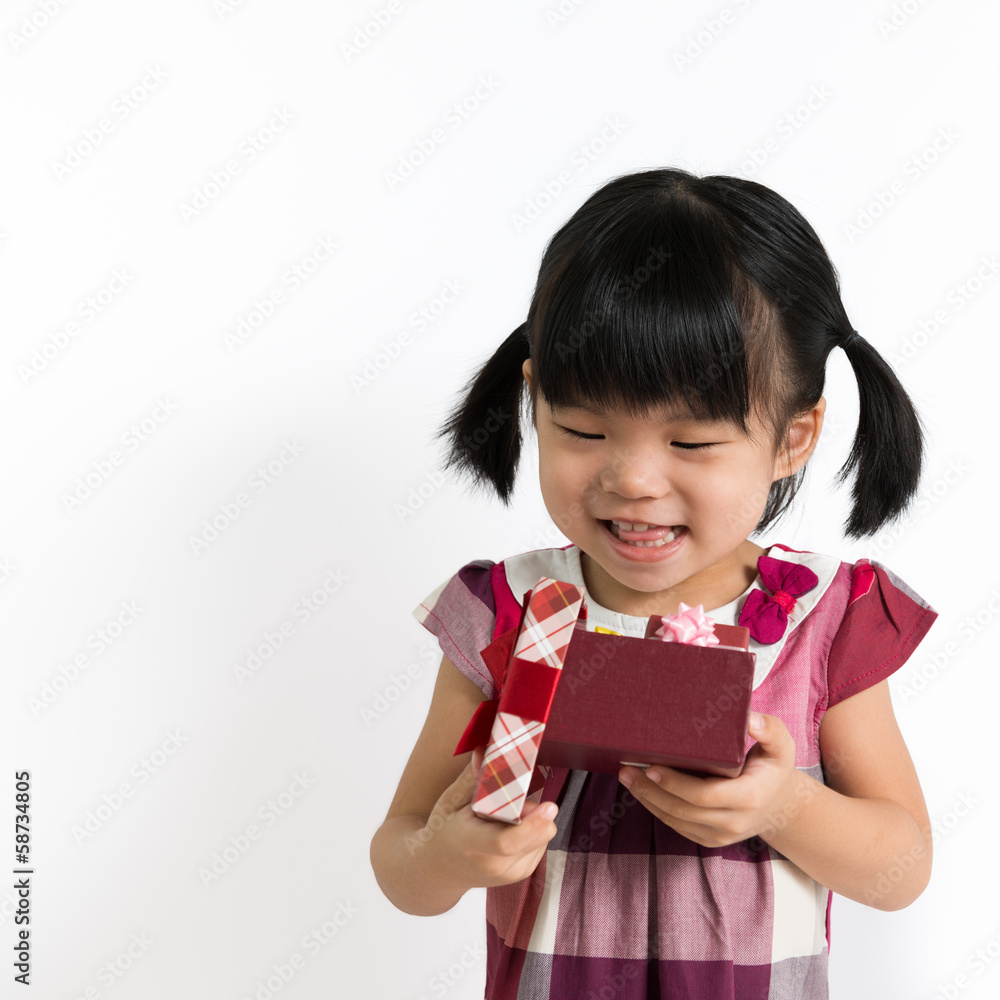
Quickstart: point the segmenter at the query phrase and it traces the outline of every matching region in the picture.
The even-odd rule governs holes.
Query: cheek
[[[566,508],[581,496],[584,484],[579,471],[573,463],[560,456],[550,457],[540,459],[540,483],[544,495],[561,507]]]
[[[578,492],[588,482],[589,470],[586,462],[579,457],[558,452],[551,452],[540,460],[541,475],[550,485],[553,489],[566,493]]]
[[[751,530],[759,520],[766,506],[771,488],[770,470],[757,466],[747,470],[741,489],[733,494],[731,502],[734,517],[738,517],[746,530]]]
[[[700,477],[698,484],[699,505],[706,514],[719,520],[726,528],[735,528],[741,531],[756,524],[766,504],[770,488],[770,481],[759,467],[741,469],[737,472],[719,469]]]
[[[578,522],[589,518],[589,511],[598,501],[601,492],[596,483],[592,464],[573,456],[546,466],[543,476],[548,485],[544,490],[550,515],[559,519],[558,523]]]

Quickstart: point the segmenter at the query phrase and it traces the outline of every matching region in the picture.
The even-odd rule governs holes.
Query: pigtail
[[[892,369],[872,345],[853,331],[842,345],[857,379],[859,395],[859,422],[849,456],[836,477],[840,485],[854,472],[853,503],[845,528],[846,535],[857,538],[874,533],[903,512],[917,490],[922,466],[923,434],[919,418],[911,401]]]
[[[514,330],[463,389],[460,403],[435,436],[449,440],[444,466],[471,475],[478,486],[492,486],[504,504],[508,504],[512,494],[522,440],[520,425],[522,391],[525,385],[522,369],[523,362],[530,356],[530,344],[527,338],[527,323],[523,323]]]

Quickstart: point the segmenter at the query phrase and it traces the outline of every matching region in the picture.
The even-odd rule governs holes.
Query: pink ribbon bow
[[[678,614],[663,616],[660,628],[655,632],[656,636],[667,642],[673,641],[693,645],[705,647],[719,644],[719,640],[714,631],[714,619],[705,615],[702,603],[694,608],[680,601]]]
[[[762,584],[772,593],[757,589],[752,590],[748,596],[739,617],[739,624],[748,628],[753,638],[761,644],[774,644],[785,634],[789,615],[795,606],[797,598],[817,585],[819,579],[814,572],[805,566],[761,555],[758,560],[758,568]]]

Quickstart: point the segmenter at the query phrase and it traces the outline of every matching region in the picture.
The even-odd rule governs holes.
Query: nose
[[[628,499],[661,498],[670,492],[670,486],[667,475],[662,463],[663,454],[655,455],[648,449],[639,449],[617,450],[611,457],[599,477],[601,488],[606,492],[612,492]]]

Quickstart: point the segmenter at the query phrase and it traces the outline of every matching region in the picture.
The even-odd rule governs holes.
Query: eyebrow
[[[550,409],[554,411],[565,410],[583,412],[602,419],[608,417],[608,412],[598,405],[582,399],[579,403],[551,405]],[[689,423],[715,422],[699,418],[693,411],[680,409],[675,412],[669,413],[663,417],[665,422]]]
[[[549,407],[554,410],[578,410],[599,417],[605,416],[605,411],[596,404],[585,400],[578,403],[572,404],[559,404]]]

